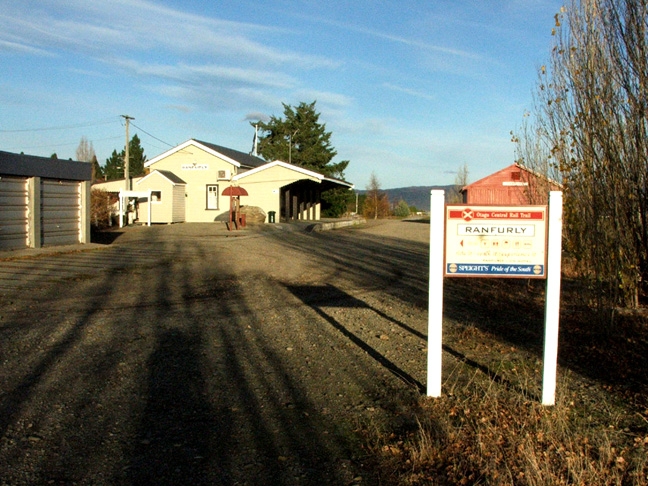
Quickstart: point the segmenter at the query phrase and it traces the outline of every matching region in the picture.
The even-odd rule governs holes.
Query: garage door
[[[28,199],[27,178],[8,177],[2,176],[0,179],[0,249],[15,249],[27,247],[28,231]]]
[[[76,182],[51,180],[42,180],[41,185],[41,236],[43,246],[49,246],[69,244],[76,244],[80,242],[80,209],[81,205],[80,184]]]

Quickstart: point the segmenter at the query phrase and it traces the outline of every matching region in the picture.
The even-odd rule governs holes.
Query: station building
[[[306,220],[318,221],[321,216],[321,193],[335,187],[353,188],[352,184],[339,180],[281,161],[267,162],[259,157],[195,139],[191,139],[145,162],[146,175],[130,180],[128,189],[124,180],[93,184],[93,189],[101,189],[114,193],[130,194],[137,199],[137,219],[142,222],[163,223],[228,221],[231,197],[222,193],[231,187],[242,187],[247,195],[241,197],[240,205],[260,208],[267,215],[273,214],[277,221]]]

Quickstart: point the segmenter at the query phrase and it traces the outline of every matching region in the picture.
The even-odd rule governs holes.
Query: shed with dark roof
[[[90,242],[90,183],[92,175],[91,163],[61,160],[0,151],[0,249],[20,249]]]

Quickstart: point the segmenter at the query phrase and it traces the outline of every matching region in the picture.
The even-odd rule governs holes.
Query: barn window
[[[162,200],[162,192],[160,191],[152,191],[151,194],[151,201],[154,203],[160,203]]]
[[[517,172],[512,172],[511,175],[511,180],[515,181],[519,181],[521,178],[521,174],[518,170]]]
[[[211,210],[215,210],[219,209],[219,204],[218,206],[219,200],[218,194],[219,186],[217,185],[207,185],[206,188],[207,191],[206,196],[206,209]]]

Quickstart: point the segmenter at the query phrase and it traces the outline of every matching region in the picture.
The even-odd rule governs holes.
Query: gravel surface
[[[0,257],[0,485],[66,484],[311,485],[377,484],[363,451],[359,430],[406,424],[425,384],[429,225],[416,222],[382,221],[338,231],[307,232],[303,226],[276,224],[227,233],[221,224],[188,224],[129,228],[102,235],[115,241],[57,253],[4,252]]]

